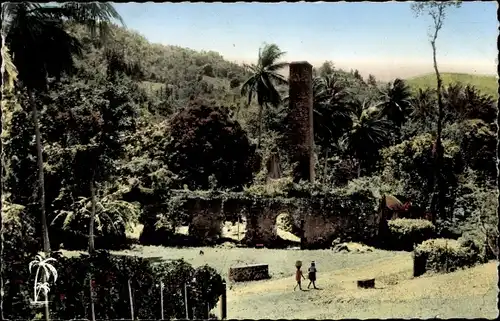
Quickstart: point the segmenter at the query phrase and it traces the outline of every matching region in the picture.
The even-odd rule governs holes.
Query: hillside
[[[498,97],[498,84],[497,77],[493,76],[485,75],[479,75],[456,73],[442,73],[443,85],[445,86],[454,83],[460,83],[465,85],[469,84],[474,86],[486,94],[490,95],[494,97]],[[435,74],[427,74],[421,76],[413,77],[406,80],[413,90],[414,89],[430,87],[436,87],[436,81]]]
[[[176,107],[181,108],[190,97],[201,97],[228,106],[236,102],[230,87],[231,81],[238,84],[245,80],[248,76],[243,66],[226,60],[218,53],[211,51],[197,51],[176,46],[152,43],[136,31],[116,26],[112,26],[113,35],[106,47],[119,54],[130,70],[127,74],[152,96],[161,100],[169,98]],[[93,73],[106,74],[106,49],[102,46],[97,45],[91,40],[89,32],[80,26],[76,25],[68,25],[68,30],[84,43],[84,59],[77,59],[77,65],[85,70],[89,70]]]

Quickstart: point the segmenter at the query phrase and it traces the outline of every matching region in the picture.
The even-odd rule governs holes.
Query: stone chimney
[[[288,131],[290,146],[289,145],[290,157],[290,161],[298,163],[294,170],[294,182],[302,180],[313,182],[315,178],[314,165],[314,153],[313,146],[314,142],[313,129],[313,99],[312,76],[312,65],[305,61],[303,62],[294,62],[290,63],[289,83],[289,116]]]

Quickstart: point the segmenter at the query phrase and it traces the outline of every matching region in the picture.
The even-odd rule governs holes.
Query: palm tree
[[[430,119],[434,119],[437,115],[437,105],[436,90],[429,88],[423,89],[419,88],[415,95],[414,95],[410,101],[411,109],[410,116],[412,120],[425,122]]]
[[[244,96],[248,95],[248,107],[254,95],[256,95],[259,108],[259,112],[258,147],[260,148],[262,129],[262,115],[264,107],[268,107],[270,105],[274,107],[278,107],[282,100],[280,95],[275,86],[288,84],[288,81],[281,75],[277,72],[281,69],[289,65],[287,62],[278,62],[286,54],[275,44],[265,44],[264,47],[259,49],[259,53],[257,65],[244,65],[252,74],[241,86],[241,95]]]
[[[382,102],[381,110],[382,114],[386,116],[388,120],[392,121],[395,125],[400,129],[406,118],[410,112],[410,108],[411,92],[409,87],[404,80],[397,78],[391,83],[387,84],[386,88],[380,92],[380,98],[379,98]]]
[[[54,282],[56,281],[58,276],[57,271],[49,262],[57,260],[54,258],[46,257],[45,252],[41,252],[36,255],[35,259],[29,263],[29,271],[31,272],[32,268],[36,267],[37,268],[35,276],[34,289],[34,303],[38,302],[39,295],[42,290],[45,292],[45,302],[47,305],[47,296],[49,291],[48,282],[51,276],[53,276]],[[42,278],[43,282],[39,283],[38,277],[41,270],[42,270]]]
[[[441,92],[443,107],[443,123],[452,122],[458,120],[464,116],[467,107],[467,103],[464,98],[463,86],[459,83],[455,83],[443,88]]]
[[[35,130],[39,183],[39,190],[44,253],[50,253],[50,246],[45,206],[45,196],[42,146],[37,103],[35,99],[35,93],[47,91],[50,78],[60,79],[62,74],[74,71],[73,55],[82,55],[82,46],[77,39],[66,31],[65,23],[69,21],[84,24],[94,36],[98,30],[103,42],[110,33],[109,23],[113,20],[123,21],[110,3],[79,3],[43,4],[24,2],[21,3],[3,3],[1,13],[3,25],[2,33],[5,37],[6,44],[12,51],[13,63],[18,69],[18,76],[19,84],[27,89]]]
[[[458,83],[450,85],[443,89],[442,93],[444,109],[444,121],[449,123],[466,119],[481,119],[488,123],[493,122],[496,112],[495,103],[492,96],[486,95],[482,95],[475,87],[470,85],[464,86]]]
[[[335,75],[313,79],[313,122],[315,137],[315,141],[326,146],[331,146],[344,132],[351,124],[351,111],[346,101],[348,93],[343,83]]]
[[[139,215],[138,209],[135,205],[119,199],[124,191],[121,189],[113,193],[109,193],[113,186],[109,184],[104,183],[102,187],[95,190],[96,194],[89,197],[80,197],[75,205],[76,211],[59,211],[50,224],[54,224],[59,218],[64,218],[63,225],[64,229],[69,228],[74,221],[82,220],[81,218],[93,215],[98,230],[102,231],[108,226],[118,233],[120,227],[131,228],[133,223],[136,223]]]
[[[353,153],[354,157],[358,163],[357,176],[361,177],[361,167],[362,163],[374,156],[380,148],[385,146],[391,139],[391,122],[382,117],[382,113],[379,108],[380,104],[374,103],[366,99],[354,98],[350,103],[352,110],[352,126],[349,132],[343,135],[341,139],[340,144],[346,152]]]
[[[45,316],[47,321],[51,320],[50,319],[50,315],[48,301],[48,293],[50,289],[48,282],[51,276],[53,276],[55,282],[57,279],[57,270],[48,262],[52,261],[56,261],[56,259],[48,257],[45,252],[40,252],[33,261],[29,262],[29,268],[30,274],[33,267],[38,267],[35,275],[34,292],[34,299],[33,303],[35,304],[39,303],[38,299],[40,292],[44,291],[45,301]],[[41,283],[38,282],[38,277],[40,270],[43,270]]]

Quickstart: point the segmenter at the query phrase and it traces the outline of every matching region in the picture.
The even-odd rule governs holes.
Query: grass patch
[[[147,81],[143,81],[139,83],[139,87],[145,90],[147,94],[152,95],[156,95],[156,93],[160,90],[164,90],[166,86],[164,83],[159,83]]]
[[[299,260],[303,261],[308,267],[311,261],[315,261],[317,265],[318,271],[332,271],[345,268],[354,268],[358,266],[366,266],[377,260],[383,260],[395,257],[402,253],[377,250],[372,252],[361,254],[349,254],[335,253],[330,250],[294,250],[272,249],[237,248],[211,247],[181,248],[175,248],[156,246],[135,246],[132,250],[118,251],[111,252],[120,255],[136,255],[142,257],[160,257],[164,260],[173,260],[182,258],[195,267],[201,266],[207,264],[213,267],[226,278],[230,266],[245,264],[269,264],[269,272],[272,278],[289,277],[294,276],[295,270],[295,262]],[[203,250],[203,256],[199,253]]]

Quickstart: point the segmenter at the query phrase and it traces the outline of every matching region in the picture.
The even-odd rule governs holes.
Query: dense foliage
[[[238,188],[263,180],[269,156],[278,150],[281,156],[283,176],[289,168],[286,152],[286,96],[282,107],[275,101],[263,110],[262,143],[259,157],[252,146],[259,130],[258,102],[251,101],[250,108],[241,109],[236,121],[234,111],[247,104],[248,97],[231,90],[229,83],[234,78],[242,83],[249,75],[242,67],[226,62],[215,53],[199,53],[180,48],[151,45],[140,35],[112,26],[113,37],[109,45],[104,47],[93,41],[87,30],[76,24],[67,24],[68,31],[81,41],[83,54],[75,59],[76,74],[51,84],[46,94],[39,93],[46,173],[47,203],[49,222],[63,210],[77,213],[79,198],[89,197],[89,184],[93,172],[97,183],[112,181],[117,189],[138,186],[165,192],[170,188],[181,188],[185,185],[191,189],[224,188]],[[373,76],[366,82],[355,72],[345,72],[326,62],[316,73],[319,77],[314,80],[314,128],[317,157],[316,169],[319,182],[328,188],[345,186],[352,179],[365,176],[381,176],[386,183],[403,186],[404,195],[426,208],[432,185],[432,168],[435,92],[429,89],[412,93],[401,78],[387,84],[376,81]],[[443,132],[447,154],[444,167],[450,200],[457,196],[459,181],[469,168],[488,187],[495,182],[495,103],[492,98],[469,86],[454,84],[445,88],[443,94],[447,112]],[[32,185],[37,182],[33,132],[27,96],[20,89],[6,101],[5,145],[8,170],[5,186],[12,196],[12,202],[37,210],[32,201]],[[213,95],[207,92],[184,94],[186,88],[193,88],[208,81],[208,87],[225,91],[228,95]],[[268,54],[276,59],[284,57],[278,49],[268,45]],[[282,82],[276,86],[278,93],[283,92]],[[192,99],[204,102],[193,107]],[[142,210],[150,203],[142,199]],[[277,67],[273,65],[268,72],[274,72]]]
[[[287,82],[281,74],[286,54],[275,44],[265,44],[256,57],[256,64],[244,67],[227,61],[219,54],[150,43],[139,34],[114,25],[108,25],[107,38],[95,37],[95,16],[85,16],[95,11],[95,3],[86,5],[71,4],[63,10],[45,10],[39,5],[10,5],[14,20],[33,24],[14,23],[6,39],[12,53],[8,83],[15,80],[14,64],[20,70],[15,87],[2,91],[2,213],[6,259],[21,265],[12,265],[10,280],[28,280],[24,265],[41,248],[43,220],[46,216],[53,250],[61,244],[66,248],[87,248],[91,218],[95,219],[96,248],[121,248],[127,244],[126,231],[138,223],[145,226],[139,242],[146,244],[175,244],[176,227],[190,224],[190,217],[184,207],[189,199],[198,198],[224,201],[225,207],[236,201],[258,209],[280,201],[287,202],[298,211],[313,210],[326,216],[340,212],[354,222],[351,239],[365,240],[373,235],[364,226],[384,194],[400,195],[425,211],[432,211],[436,163],[437,91],[432,88],[412,89],[403,78],[383,83],[371,75],[365,80],[357,70],[344,71],[327,62],[313,72],[313,121],[316,184],[293,183],[290,155]],[[392,228],[400,234],[395,242],[413,244],[429,237],[431,230],[442,237],[465,238],[491,258],[497,255],[496,124],[497,103],[493,97],[470,85],[455,83],[443,86],[443,167],[437,175],[447,183],[438,193],[444,209],[431,227],[392,223]],[[137,317],[157,318],[158,295],[153,294],[154,285],[161,277],[170,278],[171,269],[183,269],[181,283],[196,273],[201,291],[192,294],[193,301],[213,303],[220,289],[219,276],[208,268],[194,270],[183,263],[155,268],[138,259],[122,260],[103,255],[92,258],[70,259],[58,258],[62,275],[85,274],[99,260],[122,279],[118,282],[104,280],[97,318],[128,318],[124,286],[130,277],[135,282]],[[61,277],[65,280],[54,293],[54,318],[88,317],[87,300],[78,301],[88,280]],[[177,289],[171,288],[166,308],[170,316],[183,317]],[[33,310],[27,305],[11,318],[31,318]],[[124,270],[126,263],[145,272]],[[39,32],[34,39],[24,37],[31,30]],[[25,291],[10,284],[9,292]],[[104,299],[107,290],[114,299]],[[96,279],[104,277],[95,270]]]
[[[179,180],[182,185],[186,185],[191,189],[228,188],[240,188],[252,181],[252,174],[257,169],[255,165],[259,165],[255,152],[255,148],[248,139],[245,132],[238,123],[230,119],[227,109],[210,107],[203,105],[196,105],[187,108],[173,116],[170,122],[170,132],[171,142],[167,147],[166,152],[168,159],[169,168],[180,176]]]
[[[58,260],[52,264],[58,271],[58,281],[51,288],[49,298],[51,302],[51,319],[83,319],[90,318],[91,309],[90,302],[94,301],[95,319],[131,319],[131,307],[128,283],[132,294],[132,299],[134,318],[145,319],[157,319],[161,317],[160,302],[160,281],[164,284],[163,296],[164,316],[168,318],[185,318],[184,285],[188,293],[189,318],[206,318],[207,311],[214,307],[223,290],[222,278],[215,270],[207,266],[196,268],[181,260],[167,263],[153,263],[144,259],[128,256],[113,256],[106,252],[97,252],[95,256],[66,257],[57,252],[52,255]],[[34,277],[29,275],[28,264],[32,257],[8,266],[4,275],[6,296],[3,303],[4,316],[9,319],[32,319],[43,310],[29,303],[32,296]]]

